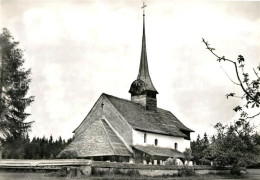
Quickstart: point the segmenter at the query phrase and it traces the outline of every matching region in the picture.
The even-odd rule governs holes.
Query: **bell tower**
[[[150,76],[149,71],[147,57],[146,45],[145,28],[145,14],[143,10],[143,29],[142,42],[141,57],[140,61],[139,72],[137,78],[131,85],[129,92],[131,95],[131,101],[138,103],[143,106],[146,110],[156,111],[157,109],[157,101],[156,96],[158,93],[153,84]],[[142,8],[144,9],[147,6],[144,4]]]

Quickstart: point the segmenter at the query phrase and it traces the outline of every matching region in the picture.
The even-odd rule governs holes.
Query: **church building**
[[[149,72],[146,47],[145,26],[145,16],[143,13],[143,30],[141,56],[138,77],[133,82],[130,87],[131,100],[129,100],[102,93],[88,114],[78,127],[73,131],[74,135],[74,140],[57,156],[61,158],[65,158],[72,155],[77,158],[83,158],[102,161],[139,163],[162,164],[167,158],[172,157],[182,159],[183,155],[182,153],[186,148],[190,148],[190,133],[194,131],[187,127],[176,117],[170,111],[157,107],[157,96],[158,92],[152,82]]]

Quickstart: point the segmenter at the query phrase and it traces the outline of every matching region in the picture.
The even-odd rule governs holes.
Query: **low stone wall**
[[[207,174],[229,174],[230,173],[230,169],[195,169],[195,173],[198,174],[202,175]]]
[[[139,171],[140,175],[147,176],[165,176],[178,175],[178,170],[152,170],[146,169],[142,169],[140,170]]]
[[[138,174],[145,176],[167,176],[178,175],[179,170],[184,166],[171,166],[153,165],[133,164],[118,163],[104,162],[91,162],[92,172],[94,172],[98,174],[113,173],[113,172],[118,173],[127,174],[134,171],[138,172]],[[194,169],[196,175],[197,174],[201,174],[199,175],[208,174],[226,174],[230,173],[230,168],[216,168],[209,166],[189,166],[189,167]]]
[[[107,162],[86,160],[82,159],[58,159],[54,160],[0,160],[0,170],[23,170],[34,171],[38,170],[53,171],[57,172],[61,175],[68,175],[71,177],[82,175],[87,176],[96,175],[115,174],[119,174],[123,175],[125,174],[130,175],[153,176],[171,176],[178,175],[180,169],[184,167],[182,166],[158,165],[152,165],[136,164]],[[229,173],[230,169],[226,168],[218,169],[208,166],[187,166],[193,169],[195,173],[200,175],[207,174],[222,174]]]

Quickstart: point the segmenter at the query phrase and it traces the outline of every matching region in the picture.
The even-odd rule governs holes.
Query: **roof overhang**
[[[184,156],[180,151],[173,149],[169,148],[165,148],[152,146],[146,146],[136,145],[131,146],[135,149],[136,149],[152,156],[168,157],[183,158]]]

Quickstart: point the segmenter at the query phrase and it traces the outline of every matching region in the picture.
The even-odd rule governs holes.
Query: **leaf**
[[[247,114],[245,111],[243,111],[240,116],[243,117],[247,117],[248,116],[248,112]]]
[[[243,73],[244,77],[248,77],[249,76],[248,73]]]
[[[235,112],[243,110],[242,109],[242,107],[240,106],[238,106],[233,109]]]
[[[244,64],[242,64],[238,67],[243,68],[244,66]]]
[[[241,119],[239,120],[235,122],[237,126],[241,126],[242,124],[242,122],[240,120],[243,120]]]
[[[237,59],[239,63],[239,64],[245,61],[244,57],[241,55],[239,55]]]
[[[226,95],[227,99],[229,98],[227,97],[234,97],[235,95],[235,93],[231,93]]]
[[[259,82],[254,80],[252,83],[253,83],[253,88],[257,88],[258,90],[259,86]]]

